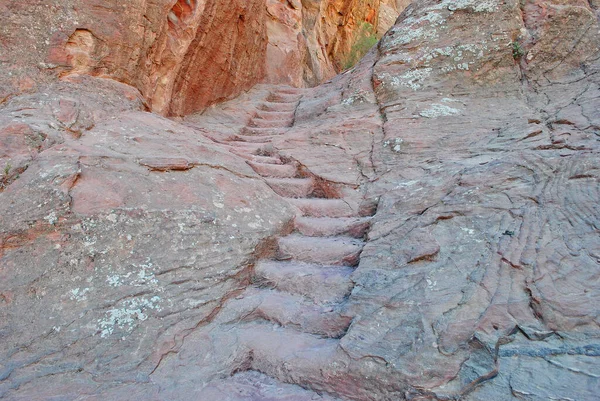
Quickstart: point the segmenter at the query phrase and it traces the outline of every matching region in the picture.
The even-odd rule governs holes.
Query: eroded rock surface
[[[153,111],[163,114],[179,114],[199,110],[216,101],[232,97],[256,84],[263,77],[266,42],[264,0],[229,2],[225,5],[219,0],[138,0],[132,2],[69,0],[56,5],[43,1],[19,2],[3,0],[0,4],[0,12],[3,22],[0,32],[1,60],[4,72],[1,83],[0,101],[9,96],[33,89],[56,78],[57,75],[84,74],[110,78],[132,85],[140,91]],[[189,74],[190,68],[203,70],[203,74]],[[195,102],[188,102],[193,93]]]
[[[107,391],[117,383],[128,383],[146,400],[156,391],[134,388],[146,380],[163,353],[180,344],[189,332],[210,321],[226,299],[247,286],[253,261],[259,256],[262,241],[284,228],[292,215],[291,208],[278,198],[242,159],[220,148],[193,129],[140,110],[140,94],[128,86],[95,78],[86,78],[81,81],[58,83],[35,95],[14,98],[2,110],[2,166],[11,166],[0,195],[0,342],[0,397],[10,399],[47,399],[54,396],[73,398],[95,395],[101,387]],[[132,395],[120,385],[119,393],[109,397],[127,399]]]
[[[239,400],[595,400],[600,392],[600,335],[598,313],[600,248],[599,231],[600,45],[597,3],[582,1],[419,0],[408,7],[392,30],[355,68],[312,90],[262,84],[236,99],[176,122],[143,111],[143,96],[129,86],[102,79],[76,76],[47,86],[39,93],[14,98],[0,108],[1,162],[11,166],[3,176],[0,205],[0,397],[12,400],[60,399]],[[87,44],[85,32],[75,42]]]
[[[411,2],[406,0],[345,0],[293,1],[267,0],[267,29],[269,40],[267,51],[266,83],[285,84],[297,87],[313,87],[329,79],[353,64],[369,49],[357,42],[364,41],[366,36],[381,37],[394,23],[399,14]]]
[[[358,25],[365,22],[379,28],[379,11],[381,2],[381,30],[389,28],[399,12],[396,2],[375,0],[318,1],[242,0],[136,0],[132,2],[72,0],[53,5],[41,0],[23,2],[1,0],[0,13],[3,23],[0,27],[0,64],[4,72],[0,78],[0,103],[17,94],[39,90],[59,76],[82,74],[114,79],[135,87],[141,92],[149,108],[159,114],[180,116],[203,110],[209,105],[233,98],[260,82],[298,86],[315,85],[334,76],[340,69],[359,33]]]

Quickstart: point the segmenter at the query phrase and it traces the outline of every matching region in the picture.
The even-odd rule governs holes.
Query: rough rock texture
[[[210,321],[226,299],[248,284],[251,262],[260,255],[263,241],[283,228],[291,217],[290,207],[280,200],[242,159],[217,146],[193,129],[142,111],[139,93],[126,85],[96,78],[84,78],[51,85],[38,94],[14,98],[1,109],[1,163],[8,177],[2,181],[0,200],[0,398],[24,400],[85,397],[118,385],[121,393],[108,398],[130,399],[129,387],[144,400],[156,392],[135,387],[135,383],[144,383],[163,353],[176,346],[193,330]]]
[[[353,46],[364,32],[362,24],[369,24],[374,31],[368,33],[381,37],[394,23],[399,14],[410,2],[409,0],[297,0],[291,1],[267,0],[267,29],[269,41],[267,52],[266,82],[277,84],[285,84],[297,87],[310,87],[315,86],[331,78],[342,71],[353,50]]]
[[[395,26],[357,67],[311,90],[261,85],[236,99],[176,123],[142,111],[143,96],[130,87],[107,80],[76,77],[44,87],[39,93],[13,98],[0,109],[0,158],[11,166],[3,174],[0,215],[0,398],[15,400],[57,399],[240,400],[595,400],[600,392],[599,266],[600,130],[600,37],[597,2],[550,0],[418,0],[407,8]]]
[[[377,32],[378,37],[382,37],[395,23],[398,17],[401,13],[413,0],[384,0],[381,1],[378,15]]]
[[[293,134],[274,146],[328,180],[357,184],[367,181],[368,198],[380,199],[378,210],[358,267],[352,278],[356,284],[348,303],[353,322],[340,344],[339,364],[356,360],[358,377],[377,377],[382,387],[357,395],[356,388],[345,394],[334,378],[325,387],[352,399],[441,399],[498,400],[595,399],[600,390],[598,310],[598,141],[600,131],[598,64],[600,43],[597,14],[588,2],[536,1],[447,1],[416,1],[373,53],[352,72],[321,88],[299,105]]]
[[[0,27],[0,63],[5,74],[0,78],[0,102],[8,96],[31,90],[52,80],[58,75],[85,74],[111,78],[131,85],[139,89],[153,111],[163,114],[171,113],[176,114],[200,110],[209,104],[238,94],[259,82],[263,75],[266,43],[264,0],[241,0],[224,2],[219,0],[139,0],[125,3],[114,0],[105,1],[69,0],[54,4],[39,0],[24,2],[1,0],[0,13],[3,23]],[[199,70],[202,74],[190,73]]]
[[[9,97],[25,92],[34,92],[59,76],[82,74],[114,79],[138,88],[152,111],[165,115],[183,115],[202,110],[209,105],[237,96],[265,78],[272,83],[298,86],[315,85],[335,75],[342,59],[350,50],[358,21],[369,21],[376,26],[380,0],[311,1],[249,0],[137,0],[125,3],[114,0],[105,1],[69,0],[54,4],[39,0],[24,2],[0,0],[0,65],[4,73],[0,78],[0,104]],[[385,26],[391,26],[392,14],[399,14],[393,5],[385,8]]]

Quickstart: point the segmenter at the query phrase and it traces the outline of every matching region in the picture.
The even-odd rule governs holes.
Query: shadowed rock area
[[[600,391],[600,157],[600,5],[596,1],[528,0],[415,0],[380,41],[355,67],[312,89],[292,87],[266,79],[231,85],[240,96],[174,120],[148,112],[149,96],[138,84],[114,80],[119,68],[98,75],[89,69],[91,59],[110,67],[109,59],[89,55],[96,36],[80,27],[68,40],[73,69],[60,78],[28,74],[37,68],[29,59],[0,64],[2,70],[36,83],[29,89],[16,90],[0,107],[0,400],[200,400],[204,401],[405,400],[596,400]],[[190,14],[201,2],[164,3],[165,9],[176,10],[166,26],[195,18]],[[194,24],[190,40],[206,43],[211,58],[224,48],[200,38],[206,31]],[[186,83],[210,78],[185,65],[186,57],[172,61],[185,70]],[[240,80],[239,66],[232,65],[223,75]],[[234,96],[223,83],[204,82],[224,90],[222,99]],[[299,2],[269,4],[273,7],[300,7]],[[258,40],[250,31],[240,31],[237,37]],[[0,11],[24,7],[4,2]],[[173,80],[176,97],[186,92]],[[265,41],[262,57],[273,56]],[[153,75],[134,69],[144,80]],[[217,22],[204,12],[208,26]],[[110,54],[130,57],[110,47]]]

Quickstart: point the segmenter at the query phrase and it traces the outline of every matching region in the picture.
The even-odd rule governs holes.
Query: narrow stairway
[[[248,160],[249,164],[275,192],[297,207],[299,213],[295,219],[293,232],[277,239],[276,249],[272,258],[257,261],[252,284],[244,293],[228,303],[225,313],[241,317],[236,323],[239,338],[247,351],[246,371],[257,371],[282,381],[314,389],[314,384],[319,382],[318,367],[330,362],[338,349],[339,339],[345,335],[353,319],[346,313],[344,305],[354,286],[350,276],[360,260],[366,234],[370,227],[370,216],[361,216],[358,210],[345,200],[338,198],[330,185],[304,169],[296,162],[281,156],[272,145],[273,138],[284,134],[293,125],[295,110],[301,97],[298,89],[289,88],[269,95],[248,125],[241,130],[240,134],[227,140],[230,151]]]

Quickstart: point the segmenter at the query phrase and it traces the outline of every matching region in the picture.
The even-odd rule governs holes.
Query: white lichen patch
[[[432,280],[430,277],[427,277],[426,279],[427,285],[429,290],[434,290],[437,285],[437,281]]]
[[[117,287],[123,284],[121,282],[121,277],[118,275],[114,275],[112,276],[107,276],[107,280],[106,280],[109,285],[113,287]]]
[[[395,47],[405,45],[410,43],[416,40],[433,40],[439,37],[438,33],[435,29],[431,29],[430,27],[424,28],[426,27],[413,28],[412,26],[402,25],[394,30],[390,41],[389,42],[390,45]]]
[[[132,266],[132,270],[125,274],[115,274],[107,276],[106,281],[111,287],[118,287],[123,285],[132,286],[148,286],[159,290],[159,283],[155,276],[153,263],[148,260],[145,264],[138,265],[134,264]]]
[[[469,235],[473,235],[475,234],[475,230],[474,230],[470,228],[465,227],[461,227],[461,230],[468,233]]]
[[[478,60],[483,58],[489,47],[484,43],[480,44],[465,44],[454,46],[447,46],[443,48],[437,48],[430,51],[416,61],[421,62],[426,66],[429,66],[432,61],[443,56],[447,59],[447,64],[442,67],[442,71],[447,73],[458,70],[468,71]]]
[[[386,148],[391,148],[391,150],[397,153],[401,152],[402,149],[403,139],[399,138],[395,138],[393,139],[387,140],[383,143],[383,147]]]
[[[399,76],[393,76],[388,74],[382,75],[382,81],[384,84],[388,84],[395,88],[401,87],[401,86],[409,88],[415,91],[419,90],[423,85],[425,81],[432,73],[433,69],[429,68],[425,68],[423,69],[417,69],[411,70]]]
[[[420,112],[419,115],[423,117],[430,118],[436,118],[444,116],[449,116],[459,114],[461,110],[450,107],[446,105],[438,104],[432,104],[429,108]]]
[[[424,15],[419,18],[416,19],[415,23],[419,24],[424,22],[431,26],[432,25],[442,25],[446,22],[446,18],[440,14],[438,13],[429,11]]]
[[[443,0],[443,1],[429,8],[429,10],[440,10],[447,9],[451,11],[467,10],[471,10],[475,12],[493,12],[497,10],[499,6],[499,0]]]
[[[108,310],[103,319],[98,320],[97,331],[103,339],[114,333],[115,329],[120,329],[129,332],[133,331],[139,321],[144,321],[148,319],[150,311],[161,311],[159,305],[161,298],[157,296],[150,298],[129,299],[122,302],[122,307]]]
[[[118,216],[116,214],[112,213],[107,216],[106,217],[107,220],[113,223],[116,223],[118,220]]]
[[[356,90],[353,94],[346,98],[342,101],[342,105],[349,106],[356,104],[368,103],[368,94],[365,92],[361,90]]]
[[[48,216],[44,217],[44,221],[45,219],[50,225],[54,225],[58,222],[58,218],[55,212],[53,210]]]
[[[86,294],[90,292],[90,288],[86,288],[82,289],[78,288],[74,288],[76,289],[72,289],[69,293],[69,298],[73,301],[79,302],[87,300],[87,298]]]

